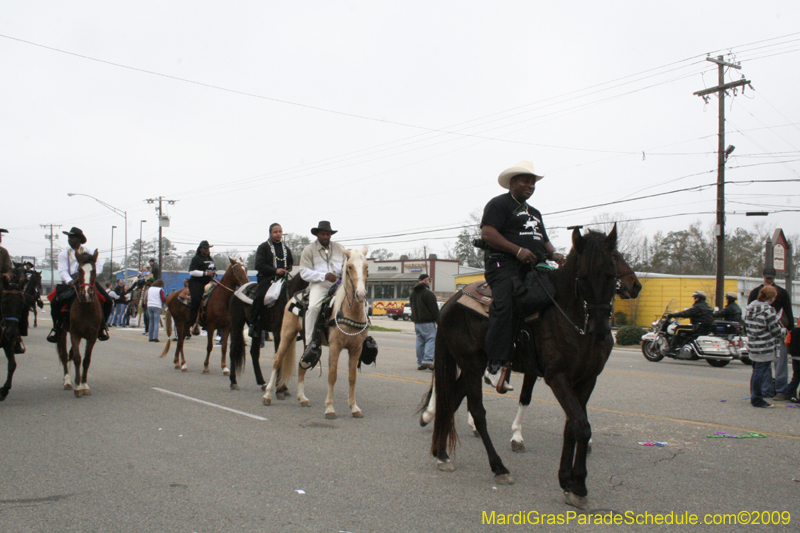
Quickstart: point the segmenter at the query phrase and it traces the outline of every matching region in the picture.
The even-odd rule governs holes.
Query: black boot
[[[301,368],[308,370],[314,368],[321,358],[321,352],[323,329],[325,321],[324,315],[325,313],[325,309],[321,309],[316,321],[312,335],[311,341],[303,355],[299,364]]]
[[[53,327],[47,337],[46,340],[51,343],[57,343],[58,339],[62,326],[62,319],[54,319],[53,323]]]
[[[98,333],[98,335],[97,339],[100,341],[105,341],[109,339],[109,336],[107,324],[103,322]]]

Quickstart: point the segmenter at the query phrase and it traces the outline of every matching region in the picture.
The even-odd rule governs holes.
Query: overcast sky
[[[546,2],[542,1],[283,1],[0,1],[0,159],[3,243],[12,255],[35,255],[41,262],[48,244],[41,224],[81,227],[107,260],[113,224],[115,261],[124,253],[124,219],[89,198],[66,193],[88,194],[127,212],[129,246],[139,237],[140,220],[145,241],[157,237],[156,212],[145,200],[159,196],[178,201],[166,207],[172,223],[163,232],[184,252],[207,238],[217,251],[236,250],[245,255],[266,239],[269,223],[280,222],[286,232],[307,235],[320,219],[330,220],[341,243],[400,252],[423,248],[442,254],[474,211],[501,192],[496,175],[525,158],[546,176],[529,202],[540,210],[557,247],[569,247],[568,225],[583,224],[608,212],[640,220],[643,234],[685,229],[694,221],[713,226],[716,194],[716,182],[718,113],[715,95],[706,103],[692,92],[717,85],[717,66],[705,60],[708,54],[741,63],[741,70],[727,69],[726,82],[746,77],[753,85],[726,99],[726,143],[736,147],[727,164],[727,230],[765,222],[797,234],[800,155],[800,3],[795,1]],[[772,211],[768,219],[745,218],[744,211]]]

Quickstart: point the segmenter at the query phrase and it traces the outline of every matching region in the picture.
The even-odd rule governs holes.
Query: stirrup
[[[504,394],[509,390],[506,386],[506,376],[510,369],[510,366],[504,365],[494,372],[491,372],[488,366],[484,374],[484,379],[485,383],[495,388],[496,391],[500,394]]]
[[[57,328],[52,328],[46,339],[48,342],[53,343],[57,343],[60,330],[56,329]]]
[[[101,326],[100,330],[98,334],[97,340],[101,341],[105,341],[109,339],[109,335],[108,331],[107,326]]]

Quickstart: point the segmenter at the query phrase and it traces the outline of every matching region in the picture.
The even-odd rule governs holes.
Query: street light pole
[[[144,220],[140,220],[140,229],[139,250],[139,266],[137,267],[137,271],[142,265],[142,224],[148,221]]]
[[[109,280],[110,282],[113,278],[113,258],[114,236],[114,231],[117,227],[118,226],[112,225],[111,238],[111,252],[110,257],[111,255],[110,264]]]
[[[85,196],[90,198],[96,201],[108,209],[112,211],[118,215],[123,217],[125,221],[125,274],[123,280],[126,276],[127,272],[128,255],[127,222],[127,212],[117,208],[109,204],[90,195],[81,193],[67,193],[69,197],[74,196]]]

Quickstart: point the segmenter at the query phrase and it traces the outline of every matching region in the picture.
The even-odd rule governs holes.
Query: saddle
[[[206,308],[208,301],[217,284],[212,282],[205,286],[205,291],[202,298],[201,303],[201,309],[203,310]],[[177,297],[178,301],[182,304],[188,307],[191,307],[191,297],[188,289],[183,288],[179,293]]]
[[[457,303],[484,317],[489,318],[489,311],[493,298],[491,289],[487,281],[476,281],[462,288],[462,294],[455,303]],[[524,318],[524,322],[530,322],[539,318],[539,312],[536,312]]]
[[[252,305],[258,286],[258,282],[250,282],[241,286],[234,294],[237,298],[248,305]]]

